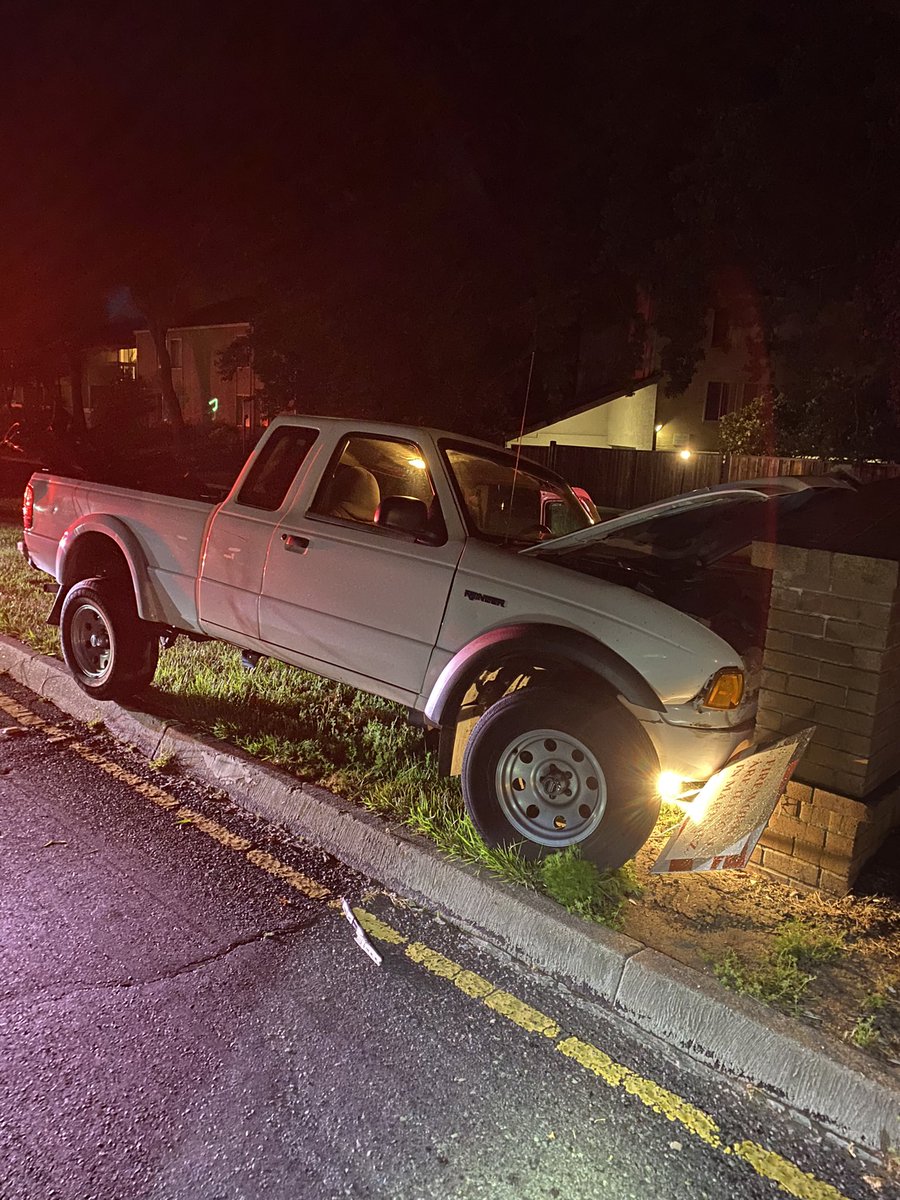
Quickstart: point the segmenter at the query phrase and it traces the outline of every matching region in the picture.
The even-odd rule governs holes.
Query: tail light
[[[29,483],[25,489],[22,507],[23,527],[26,531],[31,529],[33,525],[34,497],[34,491]]]

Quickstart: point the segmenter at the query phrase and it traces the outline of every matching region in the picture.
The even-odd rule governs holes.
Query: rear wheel
[[[462,771],[463,794],[468,812],[485,841],[492,846],[508,846],[519,843],[527,858],[539,858],[553,851],[577,845],[585,857],[601,867],[616,868],[633,856],[645,841],[657,820],[660,802],[657,791],[658,758],[640,724],[614,699],[581,698],[543,687],[514,692],[490,708],[475,726],[465,752]]]
[[[145,689],[153,679],[158,661],[159,638],[138,616],[130,586],[108,578],[96,577],[79,582],[69,591],[63,604],[60,621],[60,633],[63,656],[74,678],[83,691],[99,700],[127,700]]]

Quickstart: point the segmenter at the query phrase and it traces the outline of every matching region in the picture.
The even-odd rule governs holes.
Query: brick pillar
[[[757,723],[760,740],[771,739],[814,724],[817,730],[783,799],[767,826],[752,861],[778,880],[802,889],[814,887],[840,895],[847,893],[862,866],[900,819],[900,564],[892,561],[754,542],[752,564],[772,571],[772,586]]]
[[[757,722],[760,734],[774,737],[814,723],[818,729],[797,771],[805,782],[857,799],[866,797],[880,784],[900,771],[900,564],[893,561],[755,542],[752,549],[752,564],[772,570],[772,590]]]
[[[881,789],[870,802],[859,801],[793,780],[769,822],[750,861],[783,884],[803,890],[815,888],[840,896],[847,894],[867,859],[878,850],[893,827],[900,823],[900,787]]]

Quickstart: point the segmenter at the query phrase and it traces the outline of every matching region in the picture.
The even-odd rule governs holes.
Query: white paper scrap
[[[348,922],[354,930],[354,939],[356,943],[372,960],[378,966],[382,965],[382,956],[374,949],[346,899],[342,898],[341,903],[342,910]]]

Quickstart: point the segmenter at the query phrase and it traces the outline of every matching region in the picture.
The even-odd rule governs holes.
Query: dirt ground
[[[773,934],[784,921],[794,917],[818,929],[845,935],[845,947],[833,961],[804,968],[816,976],[800,1002],[799,1018],[807,1024],[847,1040],[860,1018],[873,1017],[877,1035],[864,1050],[887,1066],[900,1067],[900,832],[894,834],[864,871],[853,894],[839,900],[816,892],[803,894],[752,871],[705,872],[686,875],[651,875],[648,871],[680,817],[673,811],[666,812],[636,861],[644,892],[641,898],[626,904],[624,933],[692,967],[707,971],[731,949],[744,960],[757,963],[772,949]]]

